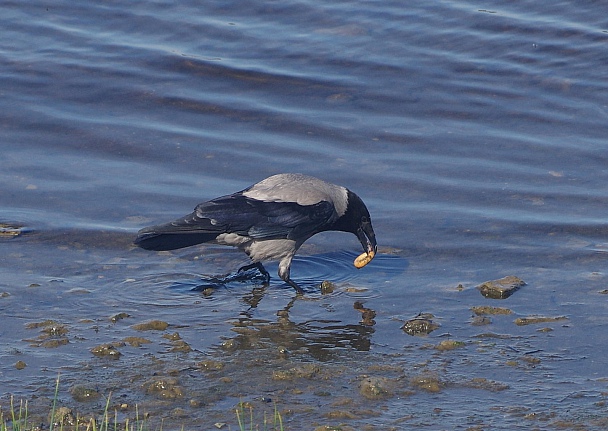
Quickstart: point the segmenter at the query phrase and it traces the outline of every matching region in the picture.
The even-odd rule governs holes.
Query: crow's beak
[[[361,224],[356,234],[363,248],[364,252],[369,254],[373,252],[375,256],[377,249],[377,245],[374,231],[370,222],[366,222]]]

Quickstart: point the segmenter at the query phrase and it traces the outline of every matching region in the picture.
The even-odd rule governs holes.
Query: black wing
[[[329,226],[336,216],[334,208],[330,202],[322,201],[314,205],[303,206],[293,202],[269,202],[256,200],[237,193],[200,204],[191,216],[205,226],[205,220],[213,220],[222,231],[251,237],[257,239],[275,239],[284,238],[298,240],[305,239]]]
[[[303,242],[311,236],[326,229],[337,216],[331,202],[323,201],[316,204],[303,206],[292,202],[267,202],[249,198],[240,193],[236,193],[199,204],[191,214],[170,223],[143,229],[139,232],[135,243],[143,248],[151,250],[170,250],[215,240],[217,236],[223,233],[234,233],[256,239],[290,239]]]

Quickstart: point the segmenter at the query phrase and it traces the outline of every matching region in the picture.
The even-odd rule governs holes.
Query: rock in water
[[[500,279],[485,282],[477,286],[483,296],[488,298],[497,299],[505,299],[512,295],[518,289],[527,284],[522,280],[515,276],[507,276]]]

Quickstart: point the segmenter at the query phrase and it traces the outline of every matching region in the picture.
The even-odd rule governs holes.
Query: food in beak
[[[358,256],[354,261],[354,266],[359,269],[364,267],[365,266],[373,259],[375,255],[374,251],[368,251],[370,252],[365,252]]]

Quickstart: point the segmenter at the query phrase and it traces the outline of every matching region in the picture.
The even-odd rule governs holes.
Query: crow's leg
[[[291,262],[293,255],[292,255],[285,258],[279,262],[279,269],[278,274],[281,279],[287,283],[296,290],[297,294],[301,296],[304,292],[303,289],[294,282],[290,277],[290,270]]]
[[[289,284],[289,285],[295,289],[298,295],[303,295],[304,293],[303,289],[295,283],[292,279],[288,278],[283,280]]]
[[[243,266],[237,270],[238,273],[250,270],[251,269],[257,269],[266,279],[266,283],[269,283],[270,279],[270,275],[261,262],[256,262]]]

